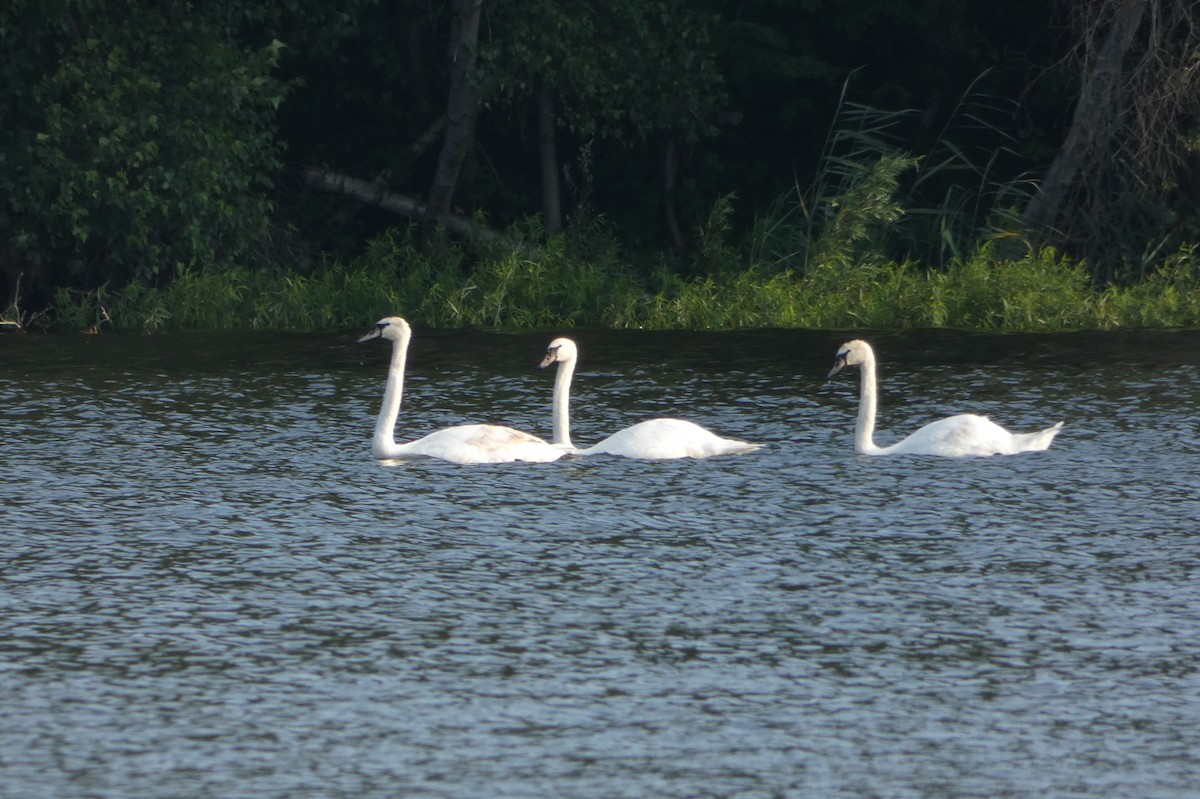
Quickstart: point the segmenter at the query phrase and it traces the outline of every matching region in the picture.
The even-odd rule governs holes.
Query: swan
[[[518,461],[547,462],[556,460],[564,455],[564,450],[534,436],[509,427],[481,424],[459,425],[434,432],[414,441],[398,444],[393,436],[401,402],[407,354],[411,338],[411,328],[402,317],[387,317],[376,323],[372,330],[358,339],[358,344],[378,338],[392,340],[392,353],[382,407],[376,423],[372,444],[372,454],[379,459],[430,457],[461,464],[493,463]]]
[[[558,363],[553,393],[552,444],[576,455],[585,456],[604,454],[643,459],[701,458],[718,455],[747,453],[758,449],[761,445],[720,437],[693,422],[667,418],[644,421],[621,430],[589,448],[577,449],[571,443],[569,425],[569,392],[578,357],[577,345],[569,338],[557,338],[550,342],[545,356],[539,365],[539,370]]]
[[[873,439],[876,411],[876,364],[873,349],[866,341],[853,340],[839,347],[833,367],[826,378],[831,378],[847,366],[861,366],[861,399],[855,430],[855,453],[873,456],[896,454],[934,455],[955,457],[970,456],[984,456],[1046,450],[1062,427],[1061,421],[1053,426],[1034,433],[1013,434],[983,416],[971,414],[957,415],[929,423],[898,443],[882,448],[875,445]]]

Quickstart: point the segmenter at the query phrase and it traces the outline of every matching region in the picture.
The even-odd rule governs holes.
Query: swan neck
[[[408,336],[394,340],[384,396],[380,413],[377,420],[373,440],[373,449],[378,457],[396,448],[394,433],[402,398],[404,376],[409,342]]]
[[[555,382],[553,396],[552,421],[552,445],[573,448],[570,437],[569,406],[570,390],[573,374],[576,364],[575,359],[559,362]]]
[[[869,350],[860,367],[860,402],[855,431],[855,451],[860,454],[869,454],[878,450],[873,441],[877,405],[876,363],[873,354]]]

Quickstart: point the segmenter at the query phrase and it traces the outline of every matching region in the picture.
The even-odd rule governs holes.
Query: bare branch
[[[419,221],[425,214],[425,204],[415,198],[392,191],[380,183],[363,180],[330,169],[317,167],[304,167],[301,171],[302,178],[308,186],[343,196]],[[498,235],[486,228],[472,225],[470,219],[458,215],[448,214],[443,225],[448,232],[462,237],[479,236],[487,240],[495,239]]]
[[[1079,44],[1070,56],[1080,73],[1080,92],[1068,135],[1045,176],[1041,190],[1024,211],[1027,225],[1046,234],[1056,227],[1059,240],[1080,242],[1092,255],[1109,250],[1122,234],[1121,226],[1140,215],[1158,213],[1189,167],[1188,136],[1200,120],[1200,21],[1193,0],[1062,0]]]

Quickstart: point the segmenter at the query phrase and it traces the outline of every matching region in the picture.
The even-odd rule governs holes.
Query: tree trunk
[[[476,114],[472,85],[482,4],[483,0],[454,0],[456,23],[450,46],[450,80],[447,106],[445,134],[437,169],[432,182],[425,210],[425,223],[438,227],[446,226],[455,189],[463,163],[473,146]]]
[[[1147,6],[1148,0],[1121,0],[1114,8],[1114,16],[1104,41],[1088,73],[1084,75],[1080,94],[1069,131],[1063,144],[1047,171],[1040,188],[1023,212],[1022,220],[1025,226],[1036,233],[1047,231],[1054,225],[1068,191],[1092,156],[1109,147],[1116,125],[1114,117],[1122,74],[1123,60],[1130,49]]]
[[[544,80],[539,91],[538,104],[538,123],[543,215],[546,235],[550,237],[556,235],[562,231],[561,195],[556,140],[556,134],[554,114],[555,90],[549,82]]]
[[[663,161],[664,195],[664,204],[667,227],[676,251],[682,255],[686,255],[688,250],[687,241],[682,232],[675,209],[674,190],[678,172],[678,161],[675,142],[673,138],[668,140],[664,150]]]
[[[413,161],[418,160],[424,156],[426,152],[432,149],[438,138],[444,134],[446,119],[444,115],[435,120],[430,126],[411,146],[410,151]]]

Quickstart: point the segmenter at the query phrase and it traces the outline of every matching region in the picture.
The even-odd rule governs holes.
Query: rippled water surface
[[[951,332],[870,335],[881,360],[881,444],[950,412],[979,411],[1018,431],[1067,422],[1051,451],[993,459],[862,458],[851,451],[858,375],[823,380],[844,333],[776,332],[701,335],[580,331],[572,436],[580,446],[652,415],[676,415],[767,446],[755,455],[656,464],[615,458],[467,467],[431,461],[381,465],[368,454],[386,370],[386,345],[353,346],[355,333],[311,336],[0,336],[0,513],[0,794],[9,799],[53,797],[470,797],[1196,797],[1200,777],[1200,334],[1188,333],[985,337]],[[464,421],[498,421],[548,436],[551,376],[533,369],[551,336],[416,332],[400,438]]]

